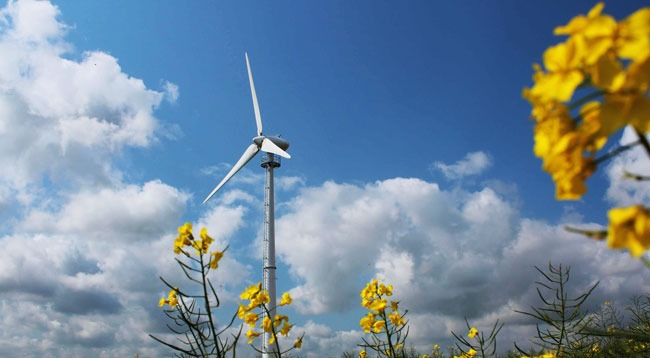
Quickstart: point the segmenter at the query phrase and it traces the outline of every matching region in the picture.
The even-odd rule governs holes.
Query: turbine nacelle
[[[253,142],[259,146],[257,147],[261,147],[263,144],[264,139],[268,139],[285,152],[289,147],[289,143],[285,140],[282,138],[278,136],[269,136],[261,135],[254,138],[253,137]]]

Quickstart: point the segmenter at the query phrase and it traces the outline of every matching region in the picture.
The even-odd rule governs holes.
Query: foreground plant
[[[270,318],[275,310],[273,307],[268,307],[270,300],[267,290],[262,290],[261,282],[247,288],[240,294],[240,299],[249,301],[247,305],[240,304],[236,315],[249,326],[246,336],[250,345],[259,353],[266,353],[274,356],[279,357],[293,350],[301,347],[304,334],[298,337],[291,347],[282,351],[278,341],[278,335],[288,336],[293,326],[289,321],[289,317],[285,315],[274,314],[272,319]],[[272,348],[267,351],[264,350],[265,344],[260,348],[253,346],[253,340],[263,334],[263,332],[269,333],[269,338],[268,343]],[[291,304],[293,300],[288,292],[283,294],[278,306],[283,306]],[[263,318],[260,327],[261,331],[257,330],[257,325],[260,319],[260,312]]]
[[[550,47],[543,53],[543,66],[534,64],[533,87],[524,89],[523,95],[533,107],[531,115],[535,122],[534,133],[534,152],[543,162],[543,169],[550,174],[556,186],[556,197],[560,200],[577,200],[586,192],[585,181],[596,171],[599,164],[637,145],[641,145],[650,157],[650,144],[644,135],[650,131],[650,8],[646,7],[635,12],[625,19],[617,22],[613,17],[602,13],[605,4],[599,2],[587,14],[575,17],[566,25],[555,28],[555,35],[568,36],[566,41]],[[605,232],[593,232],[573,229],[596,239],[607,239],[609,247],[615,249],[627,248],[634,257],[640,257],[650,246],[650,214],[645,207],[638,205],[624,208],[614,208],[609,213],[609,229]],[[630,126],[639,140],[598,156],[610,137],[626,126]],[[626,178],[638,180],[648,180],[645,176],[627,173]]]
[[[476,328],[470,326],[469,322],[466,319],[466,323],[468,330],[466,337],[452,333],[456,340],[457,341],[456,346],[460,351],[460,355],[453,355],[454,358],[470,358],[474,357],[478,354],[479,357],[485,357],[494,356],[496,353],[496,338],[503,325],[498,319],[487,336]]]
[[[376,279],[372,279],[360,293],[361,299],[361,305],[368,310],[367,314],[360,320],[360,325],[364,332],[371,335],[371,342],[363,337],[363,344],[359,345],[365,349],[360,353],[360,357],[366,357],[368,349],[376,352],[378,356],[393,357],[406,357],[404,350],[404,346],[409,330],[407,324],[409,322],[404,319],[407,312],[399,313],[399,302],[395,301],[388,302],[387,297],[393,296],[393,286],[381,283]]]
[[[173,252],[178,255],[182,255],[184,259],[174,258],[189,281],[198,287],[186,291],[174,286],[161,277],[160,278],[170,290],[167,296],[160,299],[158,304],[160,307],[169,306],[163,311],[173,321],[173,325],[167,325],[170,331],[180,337],[174,342],[167,342],[157,337],[150,335],[155,340],[178,352],[181,356],[200,357],[225,357],[229,351],[234,358],[236,351],[236,345],[241,332],[241,327],[228,337],[223,337],[224,333],[232,327],[236,315],[228,322],[221,326],[216,322],[213,312],[220,304],[219,297],[208,275],[213,270],[219,268],[219,263],[227,248],[222,251],[209,251],[214,239],[208,235],[206,228],[201,229],[199,239],[192,234],[192,226],[189,222],[178,228],[179,234],[174,242]]]
[[[591,321],[591,317],[583,307],[585,302],[598,285],[598,282],[585,292],[575,297],[570,296],[567,284],[570,278],[570,267],[554,266],[550,262],[546,272],[535,267],[544,280],[536,281],[538,296],[542,305],[538,307],[531,307],[531,311],[515,311],[534,318],[537,322],[537,339],[530,341],[547,353],[544,354],[561,357],[570,356],[588,356],[597,343],[589,333],[588,327]],[[535,356],[521,349],[515,344],[516,348],[525,355]]]

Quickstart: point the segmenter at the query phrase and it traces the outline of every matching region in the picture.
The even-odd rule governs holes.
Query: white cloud
[[[513,204],[488,187],[475,191],[443,191],[435,184],[416,179],[397,178],[361,186],[328,182],[318,187],[305,187],[286,207],[287,213],[279,218],[276,227],[278,253],[282,264],[289,266],[290,272],[298,283],[291,291],[296,309],[303,314],[319,314],[350,313],[359,307],[358,293],[365,279],[372,277],[384,278],[395,287],[395,299],[400,301],[403,308],[408,308],[411,321],[411,342],[424,351],[434,343],[451,344],[449,330],[462,333],[466,329],[463,316],[488,330],[498,317],[509,325],[502,335],[510,341],[523,337],[517,331],[531,328],[532,321],[512,311],[536,304],[534,282],[538,277],[533,265],[544,269],[549,262],[572,266],[571,291],[582,293],[598,280],[603,281],[590,302],[598,304],[606,299],[625,300],[636,293],[645,292],[650,286],[644,281],[645,267],[626,253],[608,250],[605,244],[566,232],[561,226],[519,217]]]
[[[9,1],[6,7],[0,10],[0,24],[8,27],[7,34],[10,38],[22,41],[34,41],[39,42],[58,37],[66,29],[65,25],[55,20],[59,13],[58,9],[48,2],[38,1]]]
[[[159,126],[152,112],[160,103],[165,94],[147,89],[141,80],[124,74],[115,57],[99,51],[84,53],[80,61],[75,61],[63,57],[72,47],[63,40],[67,26],[57,21],[58,7],[43,1],[11,1],[0,12],[0,82],[0,131],[4,139],[0,144],[0,183],[21,192],[37,190],[43,177],[73,186],[91,183],[114,184],[121,180],[121,174],[112,167],[110,156],[120,152],[126,146],[148,146],[154,139]]]
[[[282,176],[275,179],[276,188],[287,191],[287,190],[291,190],[305,185],[305,180],[303,177],[295,176]]]
[[[185,205],[188,195],[158,181],[150,181],[141,187],[134,185],[128,185],[118,188],[104,188],[97,191],[91,189],[72,194],[69,199],[60,210],[53,212],[45,210],[34,210],[28,213],[24,221],[18,226],[18,230],[29,232],[46,232],[56,234],[70,234],[83,232],[88,239],[108,240],[114,242],[122,242],[136,240],[150,240],[174,229],[174,223],[178,222],[185,209]]]
[[[446,178],[452,180],[461,179],[467,176],[477,175],[483,172],[492,165],[492,160],[489,155],[481,151],[468,153],[464,158],[453,164],[447,164],[438,161],[433,163],[431,167],[432,170],[440,171]]]
[[[178,85],[175,84],[168,81],[164,81],[163,83],[163,87],[165,95],[165,99],[169,102],[171,103],[175,103],[179,97],[179,89]]]

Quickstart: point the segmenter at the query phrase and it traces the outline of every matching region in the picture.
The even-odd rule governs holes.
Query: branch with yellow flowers
[[[620,22],[603,12],[604,4],[599,2],[585,15],[580,15],[554,30],[555,35],[567,36],[566,40],[548,48],[543,55],[543,65],[534,64],[533,87],[524,89],[523,96],[532,105],[531,118],[535,121],[534,132],[534,154],[542,160],[542,168],[551,175],[556,187],[556,199],[561,200],[576,200],[581,198],[587,190],[586,181],[597,169],[598,165],[637,145],[641,145],[650,159],[650,144],[645,136],[650,130],[650,7],[641,8]],[[573,228],[568,230],[601,240],[607,239],[608,247],[615,249],[626,249],[635,257],[640,257],[650,246],[650,229],[645,228],[648,215],[647,209],[639,204],[625,208],[613,208],[608,214],[610,221],[607,232],[595,232]],[[598,153],[603,150],[609,138],[629,125],[639,138],[636,142],[618,147],[597,158]],[[625,172],[624,177],[639,181],[650,180],[650,177]]]
[[[361,305],[370,311],[360,321],[360,325],[364,332],[371,334],[371,342],[362,337],[363,344],[358,345],[364,349],[360,355],[361,356],[367,355],[367,348],[375,351],[379,356],[394,357],[401,357],[409,330],[405,316],[409,312],[399,313],[399,302],[395,301],[388,302],[387,297],[393,296],[393,286],[381,283],[376,279],[372,279],[361,292]]]
[[[191,223],[186,223],[178,228],[179,236],[174,240],[173,251],[177,255],[182,254],[187,261],[175,258],[177,263],[189,281],[199,286],[198,290],[193,292],[181,290],[160,277],[161,281],[170,289],[167,298],[160,298],[159,307],[169,306],[164,312],[174,325],[167,324],[168,329],[178,337],[178,343],[170,343],[150,334],[153,339],[176,351],[188,356],[203,357],[207,356],[224,357],[230,351],[234,357],[237,342],[241,333],[241,327],[228,338],[221,338],[233,325],[236,315],[225,325],[219,329],[214,319],[213,310],[220,306],[219,297],[208,275],[212,270],[216,270],[227,248],[222,251],[209,251],[214,239],[208,235],[207,230],[203,227],[198,238],[193,235]],[[192,249],[196,250],[195,255],[191,253]]]
[[[248,338],[248,343],[253,349],[259,353],[270,353],[277,357],[280,357],[295,349],[301,348],[302,342],[304,334],[300,335],[289,349],[282,350],[279,344],[278,335],[288,336],[293,326],[289,321],[289,317],[285,315],[275,314],[272,319],[271,309],[268,306],[270,299],[267,291],[263,289],[261,282],[250,286],[240,294],[240,299],[249,301],[247,305],[240,303],[236,316],[250,326],[245,336]],[[253,340],[263,334],[263,332],[271,333],[268,343],[274,346],[274,350],[268,351],[253,346]],[[273,311],[279,307],[291,304],[293,300],[287,291],[282,296],[280,301]],[[260,325],[261,331],[257,331],[257,324],[260,319],[260,314],[253,311],[261,309],[263,317]]]

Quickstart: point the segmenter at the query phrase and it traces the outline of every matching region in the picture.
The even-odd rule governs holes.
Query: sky
[[[236,310],[240,291],[261,280],[264,173],[256,157],[207,204],[201,202],[238,159],[256,133],[244,53],[249,55],[266,134],[280,134],[289,142],[291,155],[276,172],[276,234],[278,293],[290,292],[295,301],[283,311],[295,326],[283,346],[304,332],[303,357],[338,357],[344,351],[357,351],[363,335],[358,321],[364,314],[358,294],[369,279],[378,278],[394,286],[395,298],[408,312],[411,345],[425,353],[435,344],[446,347],[453,343],[451,332],[465,333],[465,318],[480,330],[489,330],[497,319],[506,324],[497,339],[502,350],[534,337],[534,321],[516,312],[537,304],[535,266],[546,267],[550,263],[572,266],[571,289],[579,294],[600,281],[587,306],[594,312],[607,300],[621,305],[650,289],[647,268],[625,252],[608,250],[605,245],[565,231],[563,226],[601,227],[609,207],[650,202],[650,188],[621,179],[622,169],[650,174],[650,165],[641,152],[633,149],[605,164],[588,180],[588,193],[578,201],[556,202],[553,183],[533,154],[530,108],[520,95],[523,88],[532,84],[532,64],[540,61],[544,49],[564,39],[553,36],[553,28],[590,9],[594,1],[407,2],[368,1],[292,2],[68,1],[26,1],[3,2],[0,15],[0,265],[0,356],[49,357],[158,357],[172,354],[148,335],[170,338],[158,301],[168,290],[159,278],[186,285],[172,250],[177,227],[188,221],[216,237],[215,248],[229,248],[213,279],[223,301],[217,319],[226,321]],[[605,11],[620,20],[647,3],[641,0],[606,3]],[[629,133],[622,131],[608,145],[629,141]],[[254,356],[244,342],[239,356]]]

